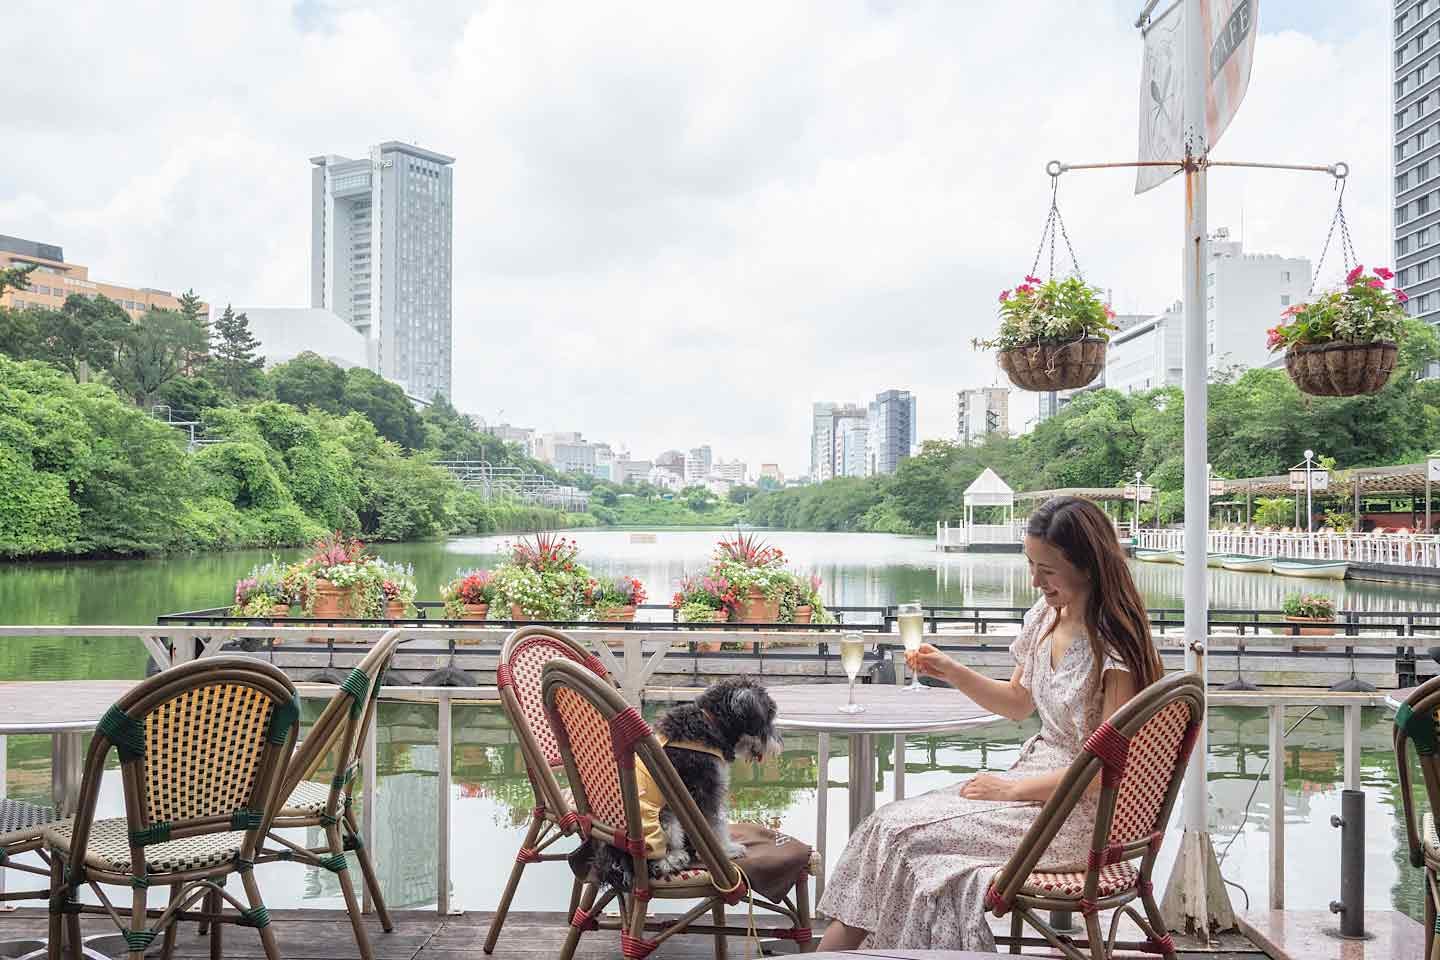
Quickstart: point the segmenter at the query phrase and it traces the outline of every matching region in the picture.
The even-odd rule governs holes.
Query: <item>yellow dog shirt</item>
[[[642,833],[645,844],[646,859],[656,859],[665,855],[668,850],[668,844],[660,825],[660,811],[665,805],[665,800],[660,788],[642,761],[637,755],[635,771],[638,791]],[[677,741],[669,744],[664,737],[658,737],[661,747],[669,746],[712,755],[724,762],[724,755],[719,749],[690,741]]]

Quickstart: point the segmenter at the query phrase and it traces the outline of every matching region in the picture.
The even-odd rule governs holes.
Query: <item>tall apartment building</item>
[[[654,462],[647,460],[634,460],[617,457],[612,465],[612,481],[618,484],[637,483],[647,481],[654,467]]]
[[[838,404],[831,402],[823,402],[812,405],[812,434],[811,439],[812,461],[811,479],[818,483],[845,474],[844,467],[837,446],[843,425],[848,421],[856,421],[863,426],[868,416],[865,408],[852,404]]]
[[[1278,322],[1285,307],[1304,301],[1311,283],[1311,265],[1309,259],[1245,253],[1240,242],[1232,240],[1223,226],[1211,235],[1207,244],[1206,305],[1207,335],[1207,369],[1213,375],[1233,369],[1241,370],[1276,365],[1283,361],[1265,348],[1265,331]],[[1183,308],[1178,302],[1164,313],[1131,324],[1113,336],[1107,353],[1104,386],[1127,393],[1183,384]]]
[[[835,477],[866,477],[867,464],[868,430],[868,417],[864,420],[857,418],[846,418],[838,422],[835,438]]]
[[[481,428],[483,432],[487,433],[503,441],[519,445],[527,456],[536,456],[536,432],[534,428],[515,427],[507,423],[502,423],[498,425],[487,425]]]
[[[70,295],[76,294],[92,298],[103,296],[117,304],[133,318],[141,316],[151,308],[177,310],[181,303],[170,291],[92,280],[87,266],[65,262],[62,246],[0,235],[0,269],[30,266],[29,287],[25,290],[6,289],[0,297],[0,305],[17,308],[31,306],[59,309]],[[202,312],[208,315],[208,305],[201,304]]]
[[[419,398],[451,397],[452,347],[452,244],[453,228],[452,157],[394,140],[373,146],[364,160],[332,155],[312,157],[311,306],[329,309],[367,336],[374,354],[374,369]]]
[[[712,475],[736,485],[747,483],[748,469],[745,462],[735,459],[728,461],[721,461],[715,464],[712,471]]]
[[[778,465],[774,463],[762,463],[760,469],[759,476],[759,480],[762,486],[771,485],[777,488],[784,485],[785,479],[783,474]]]
[[[991,434],[1009,436],[1009,406],[1010,392],[1009,388],[989,387],[957,392],[957,439],[959,443],[967,445],[979,442]]]
[[[878,394],[868,407],[867,460],[867,475],[880,475],[893,474],[903,460],[911,456],[917,443],[916,399],[908,390],[888,390]]]
[[[710,445],[703,445],[689,450],[684,459],[684,479],[687,484],[703,484],[706,478],[710,475],[713,463],[713,454]]]
[[[1406,307],[1412,316],[1440,324],[1440,3],[1435,0],[1395,0],[1393,27],[1393,166],[1394,242],[1396,281],[1411,296]]]

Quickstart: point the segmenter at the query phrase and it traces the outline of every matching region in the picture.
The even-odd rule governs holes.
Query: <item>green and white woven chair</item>
[[[281,775],[293,751],[299,720],[299,702],[293,685],[277,667],[262,661],[241,657],[214,657],[189,662],[142,681],[104,715],[88,749],[75,819],[52,825],[43,835],[51,863],[49,958],[60,960],[62,925],[66,926],[70,957],[80,960],[80,913],[110,916],[122,933],[132,960],[140,960],[158,934],[165,933],[165,955],[173,953],[177,921],[202,920],[212,923],[212,956],[220,956],[220,922],[258,928],[267,959],[279,960],[278,948],[253,870],[257,851],[278,809]],[[112,750],[119,754],[125,817],[95,819],[105,763]],[[148,907],[149,887],[168,885],[170,894],[162,910]],[[106,889],[119,886],[131,891],[128,909],[113,902]],[[238,873],[246,902],[225,890],[225,880]],[[82,904],[77,897],[81,886],[89,887],[100,905]]]
[[[50,873],[43,839],[45,830],[58,824],[61,819],[53,808],[8,798],[0,800],[0,870],[8,869],[48,878],[44,889],[0,890],[0,902],[36,899],[45,900],[49,895],[48,880]],[[13,857],[35,850],[46,864],[40,867],[30,863],[16,862]]]
[[[353,791],[368,733],[376,720],[379,690],[400,641],[401,630],[387,631],[342,682],[338,693],[330,700],[305,735],[284,774],[280,794],[288,798],[271,825],[266,847],[258,853],[257,863],[288,859],[336,873],[362,960],[373,960],[373,951],[362,921],[362,909],[348,871],[347,852],[355,853],[362,876],[385,933],[395,930],[353,810]],[[285,828],[323,828],[326,844],[311,848],[294,843],[274,832]],[[334,773],[328,780],[313,779],[326,768]]]
[[[1440,907],[1440,835],[1436,831],[1435,812],[1440,802],[1440,709],[1440,677],[1434,677],[1413,689],[1398,710],[1394,719],[1394,745],[1411,865],[1424,871],[1426,949],[1425,960],[1440,960],[1440,937],[1436,937]],[[1420,771],[1428,810],[1417,811],[1412,789],[1413,774],[1409,755],[1412,744]]]

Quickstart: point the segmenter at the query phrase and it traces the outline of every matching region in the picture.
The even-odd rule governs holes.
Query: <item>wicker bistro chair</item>
[[[150,677],[125,694],[102,718],[88,750],[75,818],[46,829],[45,840],[51,859],[49,957],[60,958],[62,921],[67,928],[70,957],[80,960],[79,913],[107,914],[120,927],[132,960],[139,960],[160,931],[164,931],[166,956],[173,951],[177,920],[204,920],[257,927],[268,959],[279,960],[276,940],[252,870],[257,850],[277,809],[281,774],[292,752],[298,727],[299,703],[293,684],[272,664],[244,657],[213,657],[187,663]],[[106,760],[112,748],[119,753],[125,817],[97,820],[95,814]],[[124,886],[132,892],[128,917],[104,892],[109,886]],[[152,885],[169,885],[169,898],[163,910],[148,909],[148,891]],[[224,890],[225,879],[239,873],[247,903]],[[101,905],[80,904],[77,894],[87,884]],[[219,956],[219,925],[212,934],[212,956]],[[203,899],[215,910],[192,910]],[[237,910],[232,915],[224,912],[226,901]]]
[[[1436,734],[1440,721],[1440,677],[1435,677],[1414,688],[1396,713],[1394,720],[1394,745],[1411,864],[1424,871],[1426,917],[1425,921],[1426,939],[1425,957],[1429,960],[1440,960],[1440,938],[1436,937],[1437,913],[1440,909],[1440,836],[1436,830],[1435,811],[1440,803],[1440,737]],[[1412,743],[1421,774],[1429,809],[1418,816],[1412,796],[1412,772],[1409,753]]]
[[[794,940],[802,952],[814,951],[810,927],[808,871],[795,878],[792,896],[775,903],[751,891],[743,872],[726,854],[724,845],[702,816],[653,733],[636,708],[629,706],[618,692],[572,661],[554,660],[543,671],[544,706],[554,729],[575,798],[580,830],[585,839],[610,845],[632,856],[634,877],[630,890],[607,889],[600,894],[601,884],[592,871],[572,920],[560,960],[571,960],[583,930],[620,929],[621,954],[630,960],[642,960],[670,937],[683,932],[713,935],[716,958],[726,957],[726,935],[767,937]],[[638,755],[696,847],[697,857],[691,868],[663,881],[651,880],[645,855],[635,765]],[[647,920],[649,902],[653,897],[702,901],[677,919],[664,923]],[[748,926],[732,927],[725,924],[725,907],[748,899],[752,916]],[[755,907],[778,914],[788,922],[785,926],[757,930],[752,919]],[[621,916],[618,920],[600,917],[603,909],[618,896]],[[695,923],[708,912],[713,924]],[[647,931],[658,932],[652,940],[645,936]]]
[[[560,838],[579,835],[579,822],[570,793],[560,787],[554,772],[563,769],[563,760],[542,700],[542,671],[546,664],[558,658],[582,665],[609,684],[611,677],[599,658],[563,632],[547,626],[531,625],[514,630],[503,643],[497,667],[497,680],[503,708],[518,737],[526,771],[536,802],[527,831],[491,923],[483,949],[488,954],[493,952],[524,870],[529,864],[566,860],[567,854],[544,852]],[[574,878],[569,914],[575,911],[581,895],[582,879]]]
[[[373,951],[363,923],[361,906],[348,870],[347,851],[354,851],[362,876],[385,933],[395,929],[353,810],[353,791],[368,733],[376,719],[379,689],[400,642],[401,630],[391,630],[380,637],[358,665],[346,675],[337,694],[329,701],[307,733],[283,775],[280,795],[288,798],[272,822],[265,847],[257,852],[257,864],[289,859],[336,873],[362,960],[373,960]],[[324,845],[312,847],[301,846],[275,833],[278,829],[319,828],[324,832]],[[329,780],[312,779],[324,768],[335,771]]]
[[[10,869],[47,878],[44,888],[11,891],[0,889],[0,902],[34,899],[46,900],[50,894],[48,879],[51,873],[48,863],[48,855],[44,849],[44,832],[59,824],[61,819],[53,808],[11,799],[0,799],[0,871]],[[13,857],[33,850],[44,860],[44,865],[14,862]]]
[[[1117,947],[1175,958],[1174,945],[1153,895],[1152,872],[1183,777],[1185,767],[1204,718],[1204,689],[1195,674],[1183,673],[1164,678],[1138,694],[1092,733],[1009,862],[995,874],[986,903],[997,916],[1012,913],[1011,935],[996,939],[1017,954],[1022,946],[1049,944],[1072,960],[1085,960],[1081,947],[1098,960],[1109,957]],[[1098,773],[1101,783],[1091,851],[1085,869],[1068,872],[1042,872],[1035,870],[1047,847]],[[1061,935],[1042,918],[1041,911],[1071,911],[1083,914],[1088,939],[1079,941]],[[1138,943],[1115,943],[1120,916],[1129,914],[1148,939]],[[1107,939],[1102,940],[1098,910],[1115,909]],[[1044,939],[1022,938],[1022,923],[1029,923]],[[1144,918],[1129,904],[1138,899],[1145,910]]]

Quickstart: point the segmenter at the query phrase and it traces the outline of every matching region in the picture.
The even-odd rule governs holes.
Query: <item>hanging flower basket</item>
[[[1041,392],[1075,389],[1086,386],[1103,372],[1108,342],[1097,337],[1086,337],[1082,339],[1063,342],[1045,342],[1003,350],[999,354],[999,363],[1013,384],[1028,391]]]
[[[1406,293],[1398,288],[1386,288],[1394,274],[1386,268],[1377,268],[1367,277],[1364,266],[1357,266],[1347,275],[1345,289],[1324,294],[1312,302],[1293,305],[1284,312],[1282,322],[1267,332],[1267,346],[1274,352],[1284,347],[1287,373],[1301,392],[1317,396],[1351,396],[1373,394],[1384,388],[1391,378],[1398,356],[1398,342],[1404,331]]]
[[[998,349],[1000,365],[1017,388],[1041,392],[1082,388],[1096,379],[1103,371],[1109,332],[1115,330],[1113,310],[1102,300],[1098,289],[1088,286],[1080,277],[1043,281],[1031,274],[1013,290],[1000,293],[1000,327],[994,339],[972,341],[977,349]]]
[[[1353,343],[1337,342],[1291,346],[1286,352],[1285,359],[1287,373],[1302,392],[1317,396],[1351,396],[1373,394],[1384,388],[1392,375],[1398,354],[1398,344],[1392,341],[1380,341],[1369,343]]]

